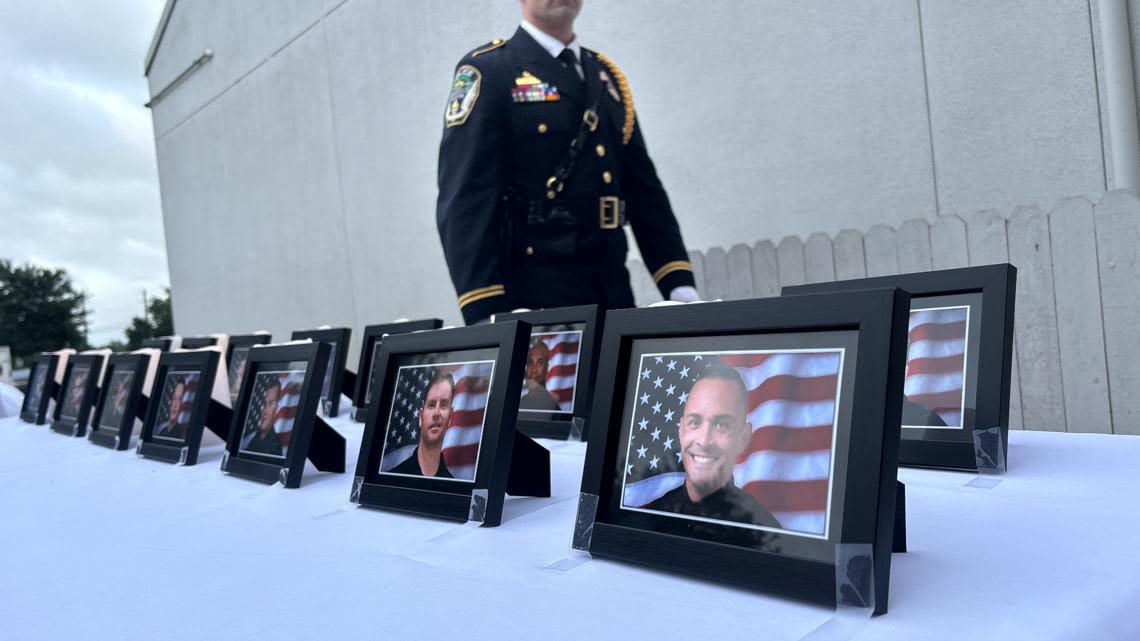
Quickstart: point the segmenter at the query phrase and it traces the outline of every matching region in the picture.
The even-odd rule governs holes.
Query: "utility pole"
[[[143,306],[144,310],[143,317],[145,321],[149,324],[150,323],[148,302],[146,289],[144,287],[142,291]]]
[[[83,342],[86,347],[90,347],[89,338],[88,310],[86,302],[87,304],[88,293],[85,291],[82,300],[82,308],[81,312],[82,316]]]

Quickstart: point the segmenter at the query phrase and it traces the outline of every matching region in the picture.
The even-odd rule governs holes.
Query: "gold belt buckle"
[[[587,109],[583,115],[583,120],[588,126],[590,131],[592,132],[596,130],[599,120],[597,113],[591,109]]]
[[[618,229],[620,225],[620,201],[618,197],[614,196],[604,196],[600,198],[599,211],[599,225],[601,229]]]

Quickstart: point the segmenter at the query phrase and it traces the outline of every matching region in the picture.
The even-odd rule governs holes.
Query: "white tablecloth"
[[[268,487],[220,473],[221,442],[209,441],[196,467],[173,466],[110,450],[10,418],[0,423],[0,637],[6,639],[413,639],[526,639],[539,632],[549,639],[725,639],[736,641],[799,639],[833,617],[829,609],[604,560],[591,560],[561,572],[543,567],[568,556],[585,445],[543,441],[552,451],[553,498],[509,500],[501,528],[480,528],[356,507],[347,501],[362,427],[343,419],[335,423],[349,441],[349,474],[307,473],[301,490]],[[1011,471],[992,489],[965,487],[969,474],[903,469],[900,477],[908,484],[909,552],[893,557],[889,614],[842,629],[841,638],[907,640],[1140,639],[1140,544],[1140,437],[1014,432],[1011,436]]]

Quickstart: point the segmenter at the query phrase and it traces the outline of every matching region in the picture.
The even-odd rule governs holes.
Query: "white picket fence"
[[[689,253],[701,294],[704,299],[733,299],[778,296],[781,286],[1008,262],[1018,268],[1010,426],[1019,429],[1127,434],[1140,434],[1140,201],[1131,191],[1111,191],[1095,205],[1084,198],[1065,199],[1047,213],[1034,206],[1017,208],[1008,215],[988,209],[967,218],[942,216],[932,223],[923,219],[908,220],[897,228],[877,224],[865,232],[847,228],[833,236],[816,232],[805,240],[791,235],[774,244],[768,240]],[[639,263],[631,265],[635,295],[642,306],[662,299],[646,271]]]

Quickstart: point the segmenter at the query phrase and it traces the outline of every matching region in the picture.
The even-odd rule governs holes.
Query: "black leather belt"
[[[524,222],[527,227],[592,226],[596,224],[599,229],[617,229],[628,223],[625,211],[626,202],[616,196],[603,196],[597,199],[560,199],[556,201],[515,195],[508,195],[504,197],[513,220]]]

